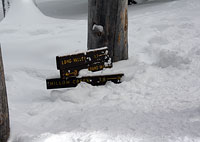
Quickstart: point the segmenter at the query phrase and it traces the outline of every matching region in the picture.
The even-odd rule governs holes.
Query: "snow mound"
[[[176,67],[176,68],[180,67],[180,66],[185,64],[186,65],[190,63],[190,60],[189,59],[184,57],[178,56],[176,52],[170,51],[161,51],[158,55],[158,57],[156,58],[158,58],[156,63],[155,64],[160,67],[164,68],[172,66],[172,67]]]
[[[51,18],[47,17],[41,13],[41,12],[35,5],[33,1],[34,0],[12,0],[10,9],[9,10],[6,16],[3,21],[4,24],[14,23],[18,25],[33,24],[31,25],[37,24],[53,22],[53,20]]]

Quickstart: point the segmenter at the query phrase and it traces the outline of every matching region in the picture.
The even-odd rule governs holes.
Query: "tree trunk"
[[[5,80],[3,66],[2,56],[1,51],[1,46],[0,49],[0,142],[7,142],[7,141],[9,137],[10,131],[9,122],[9,118],[8,105],[7,96]]]
[[[94,49],[102,47],[108,47],[109,49],[109,53],[112,58],[113,62],[128,59],[128,10],[127,12],[128,6],[128,0],[88,0],[89,9],[88,16],[88,49]]]

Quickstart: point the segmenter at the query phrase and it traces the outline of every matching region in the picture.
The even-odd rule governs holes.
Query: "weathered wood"
[[[80,67],[75,68],[65,69],[60,70],[60,76],[63,80],[64,79],[68,77],[73,77],[78,76],[81,69],[86,67],[83,67],[85,66],[82,67],[78,68]]]
[[[110,54],[113,61],[118,61],[128,59],[128,10],[127,12],[128,6],[128,0],[88,0],[89,11],[88,12],[88,49],[94,49],[102,47],[108,47],[109,49],[109,54]]]
[[[0,142],[7,142],[7,141],[9,137],[10,131],[9,122],[9,118],[8,105],[7,96],[5,80],[3,65],[1,50],[1,46],[0,48]]]
[[[108,48],[104,47],[106,48],[102,48],[98,50],[90,50],[84,53],[73,54],[71,55],[61,56],[57,56],[56,58],[57,68],[58,70],[67,69],[71,68],[85,65],[86,67],[86,69],[88,64],[92,64],[98,62],[105,62],[109,60],[110,58],[108,54]]]
[[[108,53],[108,48],[100,48],[102,49],[95,50],[91,50],[84,53],[73,54],[71,55],[61,56],[57,56],[56,59],[57,65],[57,69],[60,70],[60,74],[61,78],[65,79],[67,77],[77,76],[79,75],[79,71],[83,69],[88,69],[88,70],[93,72],[102,70],[105,68],[112,68],[112,64],[111,59]]]
[[[112,63],[98,62],[94,64],[91,64],[88,68],[88,70],[94,72],[102,70],[105,68],[112,68]]]
[[[78,77],[72,77],[65,79],[59,79],[61,78],[53,79],[47,79],[46,81],[47,85],[47,89],[51,89],[66,88],[75,87],[81,82],[85,82],[94,86],[105,85],[107,81],[110,81],[117,84],[121,83],[121,78],[125,75],[123,74],[114,74],[112,75],[108,75],[94,76]]]
[[[81,53],[73,55],[62,56],[58,56],[56,57],[57,69],[59,70],[71,68],[76,66],[80,66],[81,65],[86,64],[86,58],[87,58],[85,54],[84,53]]]
[[[83,69],[88,69],[90,71],[94,72],[102,70],[105,68],[112,68],[112,63],[107,62],[106,63],[103,59],[102,62],[98,62],[89,64],[85,64],[78,66],[66,69],[61,69],[60,71],[60,75],[62,79],[64,79],[68,77],[73,77],[78,76],[80,71]]]

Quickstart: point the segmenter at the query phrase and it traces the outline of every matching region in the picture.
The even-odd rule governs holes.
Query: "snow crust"
[[[11,135],[10,142],[200,142],[200,45],[200,10],[200,0],[180,0],[172,1],[168,0],[143,4],[129,7],[129,60],[115,63],[113,68],[98,72],[103,74],[123,72],[125,76],[122,83],[118,85],[109,82],[105,86],[93,87],[85,83],[81,83],[78,87],[69,89],[51,90],[46,90],[45,78],[59,77],[59,73],[56,69],[56,56],[80,51],[85,51],[87,46],[87,19],[82,20],[58,19],[44,16],[31,1],[15,0],[12,7],[7,16],[0,24],[0,40],[2,45],[2,49],[5,69],[11,124]],[[80,74],[93,74],[84,69]],[[53,1],[62,5],[62,1]],[[49,3],[49,0],[42,3]]]

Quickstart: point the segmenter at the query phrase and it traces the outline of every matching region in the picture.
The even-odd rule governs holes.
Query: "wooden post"
[[[128,10],[128,0],[88,0],[89,11],[88,12],[88,49],[94,49],[102,47],[108,47],[109,49],[109,53],[111,57],[114,62],[117,61],[128,59]]]
[[[1,50],[1,46],[0,48],[0,142],[7,142],[8,139],[10,134],[9,119],[8,105],[7,96],[5,80],[3,65]]]

